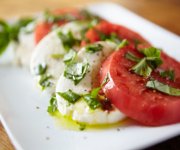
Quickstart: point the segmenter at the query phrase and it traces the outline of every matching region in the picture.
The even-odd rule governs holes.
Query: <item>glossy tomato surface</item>
[[[131,47],[126,47],[115,52],[109,57],[105,61],[102,66],[100,77],[101,82],[106,78],[107,74],[109,79],[103,88],[103,90],[108,99],[122,112],[131,118],[136,120],[141,123],[146,125],[155,126],[165,125],[180,122],[180,96],[172,96],[147,88],[146,84],[149,78],[145,78],[129,71],[132,66],[135,65],[135,62],[128,60],[125,56],[126,52],[130,52],[139,57],[143,56],[135,48]],[[161,55],[163,62],[159,69],[163,69],[164,70],[169,69],[173,69],[175,72],[175,81],[168,80],[170,79],[162,78],[157,71],[157,70],[152,73],[152,77],[161,82],[172,86],[180,89],[180,63],[176,61],[172,58],[168,56],[164,53],[161,53]]]
[[[109,36],[113,34],[116,34],[120,40],[126,39],[127,40],[132,44],[134,44],[136,42],[143,44],[150,45],[150,43],[142,37],[142,36],[135,32],[123,26],[111,23],[107,21],[102,21],[94,27],[90,29],[87,32],[85,36],[87,41],[88,40],[91,44],[92,43],[103,40],[104,36],[103,38],[102,35],[105,36]],[[84,45],[87,43],[84,41],[83,40],[82,45]]]

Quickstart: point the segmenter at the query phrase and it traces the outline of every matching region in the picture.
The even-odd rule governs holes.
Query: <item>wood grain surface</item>
[[[111,2],[115,2],[118,4],[120,4],[125,7],[151,21],[171,31],[178,35],[180,35],[180,0],[111,0]],[[99,2],[103,2],[103,0],[0,0],[0,18],[5,18],[3,19],[11,18],[14,16],[24,16],[31,15],[35,13],[43,10],[47,8],[52,9],[64,7],[78,6],[82,6],[85,7],[85,5],[92,3]],[[170,140],[156,146],[150,148],[148,149],[159,150],[164,149],[173,150],[180,149],[180,137],[176,137],[176,138]],[[0,124],[0,150],[14,150],[14,148],[9,139],[1,123]]]

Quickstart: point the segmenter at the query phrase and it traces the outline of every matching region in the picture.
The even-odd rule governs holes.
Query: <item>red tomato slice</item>
[[[100,77],[101,83],[107,75],[108,73],[109,79],[103,88],[103,90],[108,99],[121,111],[131,118],[136,120],[141,123],[152,126],[157,126],[169,124],[176,123],[180,122],[180,96],[172,96],[150,89],[146,88],[147,79],[130,72],[129,70],[135,63],[125,58],[125,54],[128,52],[131,52],[137,56],[141,57],[142,56],[138,51],[131,47],[127,47],[115,52],[109,57],[105,61],[102,66]],[[159,73],[154,71],[152,75],[155,79],[159,80],[164,83],[180,89],[180,63],[176,61],[172,58],[168,56],[164,53],[162,53],[163,65],[160,66],[161,69],[173,69],[175,72],[175,82],[168,80],[164,78],[160,77]]]
[[[88,31],[87,31],[86,35],[86,39],[90,41],[90,43],[93,43],[101,40],[100,37],[99,33],[102,33],[106,35],[110,35],[110,34],[114,33],[118,35],[120,39],[126,39],[131,43],[134,45],[134,41],[137,40],[142,43],[149,45],[150,45],[148,41],[143,38],[142,36],[135,32],[123,26],[110,23],[111,22],[104,21],[102,21],[98,24],[93,28],[92,28]],[[82,45],[84,45],[87,43],[84,41],[83,40]]]
[[[55,24],[51,23],[46,22],[42,22],[38,24],[35,29],[35,42],[36,44],[39,43],[40,40],[44,37],[51,31],[52,27]],[[66,14],[70,14],[74,16],[75,18],[79,19],[83,19],[83,16],[81,16],[79,11],[77,9],[67,8],[65,9],[58,9],[54,11],[53,12],[54,15]],[[66,23],[65,21],[60,21],[56,23],[56,25],[60,26]]]

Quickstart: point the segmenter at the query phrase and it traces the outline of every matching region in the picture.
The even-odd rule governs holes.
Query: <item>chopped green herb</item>
[[[148,48],[142,49],[141,52],[147,57],[155,57],[160,58],[161,52],[161,50],[154,47],[150,47]]]
[[[64,57],[64,54],[53,54],[50,56],[54,59],[60,59]]]
[[[130,43],[125,39],[123,39],[118,45],[116,49],[118,50],[128,45]]]
[[[174,70],[168,70],[164,71],[160,71],[160,76],[165,78],[169,78],[167,79],[174,81],[174,79],[175,75]]]
[[[91,97],[93,96],[91,94],[87,94],[83,96],[83,98],[91,109],[93,109],[93,110],[101,106],[100,102],[96,99],[98,98]]]
[[[162,83],[156,80],[151,80],[146,83],[146,87],[157,90],[158,91],[159,91],[168,95],[175,96],[180,96],[180,89],[174,88],[168,85]]]
[[[166,78],[172,81],[174,81],[175,73],[174,75],[174,70],[167,70],[163,71],[160,71],[159,73],[161,77]]]
[[[2,20],[0,20],[0,55],[4,53],[10,41],[9,36],[9,27],[7,23]]]
[[[82,131],[86,129],[86,124],[82,123],[78,123],[79,125],[79,130]]]
[[[99,44],[93,44],[86,46],[86,52],[90,53],[94,53],[102,50],[103,48],[103,46],[102,45],[98,43]]]
[[[57,100],[55,96],[52,96],[49,103],[50,103],[48,107],[47,112],[52,115],[58,110],[57,107]]]
[[[19,20],[13,24],[11,24],[11,25],[2,20],[0,20],[0,55],[4,53],[7,47],[11,41],[15,41],[18,42],[18,35],[20,31],[21,28],[26,26],[28,24],[34,20],[31,18],[23,18]]]
[[[83,98],[91,109],[93,109],[93,110],[100,107],[101,105],[97,98],[98,98],[98,94],[101,88],[102,87],[96,87],[98,88],[94,88],[91,92],[92,93],[83,95]]]
[[[66,100],[70,103],[74,104],[76,102],[81,98],[81,95],[78,94],[73,92],[72,90],[68,90],[67,92],[63,92],[62,94],[62,92],[58,92],[58,95],[65,99]]]
[[[73,46],[78,45],[80,44],[80,40],[76,39],[73,35],[71,31],[70,31],[67,33],[66,34],[61,32],[62,31],[58,32],[58,35],[61,40],[63,45],[66,50],[68,50],[72,48]]]
[[[150,67],[149,66],[146,61],[146,58],[144,58],[140,60],[139,63],[138,63],[130,69],[136,73],[136,74],[146,77],[150,76],[151,72],[152,72],[152,68]]]
[[[46,87],[48,87],[52,86],[52,83],[48,80],[52,78],[52,76],[51,75],[47,75],[45,74],[40,76],[39,84],[41,87],[43,91]]]
[[[74,62],[69,64],[65,67],[64,76],[67,78],[73,80],[75,85],[77,85],[85,76],[88,70],[89,66],[89,64],[87,63],[76,63]]]
[[[139,62],[141,59],[136,56],[132,53],[131,52],[127,52],[125,55],[125,59],[126,58],[130,60],[135,62]]]
[[[68,53],[64,55],[63,61],[66,63],[72,62],[75,58],[77,54],[77,52],[75,50],[71,49],[70,49]]]
[[[149,47],[151,48],[146,48],[141,50],[141,51],[145,56],[144,58],[140,59],[133,54],[129,52],[126,53],[125,56],[127,59],[137,62],[138,63],[129,70],[131,70],[135,72],[136,74],[146,77],[150,76],[152,71],[162,64],[162,61],[160,55],[161,54],[159,49],[153,48],[155,47]]]
[[[26,26],[34,20],[33,18],[22,18],[19,20],[14,24],[8,27],[10,27],[9,33],[10,37],[11,40],[18,41],[18,35],[20,31],[21,28]]]
[[[117,34],[116,33],[112,33],[109,35],[103,34],[105,33],[99,32],[97,30],[98,35],[99,34],[101,41],[109,41],[113,42],[117,44],[121,43],[121,41]]]
[[[34,73],[35,71],[35,75],[42,75],[46,72],[47,68],[47,65],[45,64],[39,64],[36,68],[35,66]]]
[[[97,98],[99,92],[101,88],[102,87],[96,87],[98,88],[94,88],[91,92],[90,95],[91,93],[91,97],[96,98]]]

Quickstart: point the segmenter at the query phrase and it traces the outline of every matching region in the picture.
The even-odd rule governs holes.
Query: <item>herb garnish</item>
[[[162,83],[156,80],[152,79],[146,83],[146,87],[151,88],[166,94],[173,96],[180,96],[180,89],[174,88],[168,85]]]
[[[60,59],[64,57],[64,54],[60,54],[56,53],[58,54],[51,54],[51,57],[54,59]]]
[[[102,50],[103,48],[103,46],[102,45],[98,43],[99,44],[91,44],[87,46],[86,47],[86,52],[90,53],[94,53]]]
[[[64,92],[58,92],[58,95],[65,99],[66,100],[70,103],[74,104],[76,102],[81,98],[81,95],[78,94],[73,92],[73,91],[69,89],[68,91]]]
[[[10,41],[9,36],[9,27],[7,23],[1,20],[0,21],[0,55],[3,54],[7,47]]]
[[[117,46],[116,50],[118,50],[128,45],[130,43],[125,39],[123,39]]]
[[[11,41],[19,42],[18,41],[18,35],[19,33],[21,28],[24,27],[28,24],[34,20],[31,18],[23,18],[19,20],[13,24],[11,24],[11,25],[2,20],[0,20],[0,55],[4,53],[7,47]]]
[[[167,78],[168,79],[172,81],[174,81],[175,76],[174,71],[175,70],[164,70],[166,71],[161,71],[159,72],[161,77]]]
[[[99,90],[102,88],[100,87],[93,89],[90,94],[85,94],[83,97],[83,98],[91,109],[93,109],[93,110],[101,106],[100,102],[97,100]]]
[[[88,70],[89,66],[89,64],[84,62],[80,63],[82,62],[73,62],[71,63],[66,65],[64,73],[64,76],[69,79],[73,80],[74,84],[77,85],[85,76]]]
[[[67,34],[66,32],[66,34],[60,31],[58,33],[59,38],[60,38],[65,49],[68,50],[72,48],[73,46],[78,45],[80,44],[80,40],[75,38],[70,30]]]
[[[52,77],[53,76],[44,74],[40,76],[39,84],[41,87],[43,91],[46,87],[48,87],[52,86],[52,83],[48,80],[52,78]]]
[[[47,69],[47,65],[45,64],[39,64],[36,68],[35,66],[34,73],[35,71],[35,75],[41,75],[45,73]]]
[[[126,58],[130,60],[135,62],[139,62],[141,59],[137,57],[132,53],[131,52],[127,52],[125,55],[125,59]]]
[[[48,106],[47,112],[52,115],[54,115],[54,113],[58,110],[57,107],[57,100],[55,96],[52,96],[49,103],[51,104]]]
[[[86,124],[82,123],[78,123],[79,125],[79,130],[82,131],[86,129]]]
[[[109,35],[103,34],[105,33],[99,32],[97,30],[97,32],[99,35],[101,41],[109,41],[113,42],[117,44],[121,43],[121,39],[119,37],[116,33],[112,33]]]
[[[134,55],[133,54],[128,52],[128,53],[125,54],[125,56],[126,58],[131,60],[134,61],[138,62],[137,64],[130,69],[131,70],[137,74],[145,77],[149,77],[150,76],[152,71],[162,64],[162,59],[161,61],[160,53],[161,53],[159,49],[152,47],[148,48],[146,48],[140,51],[145,55],[145,57],[141,59],[138,61],[138,60],[139,58]]]
[[[77,52],[75,50],[71,49],[70,49],[68,53],[64,55],[63,61],[66,63],[68,63],[72,62],[75,58],[77,54]]]

